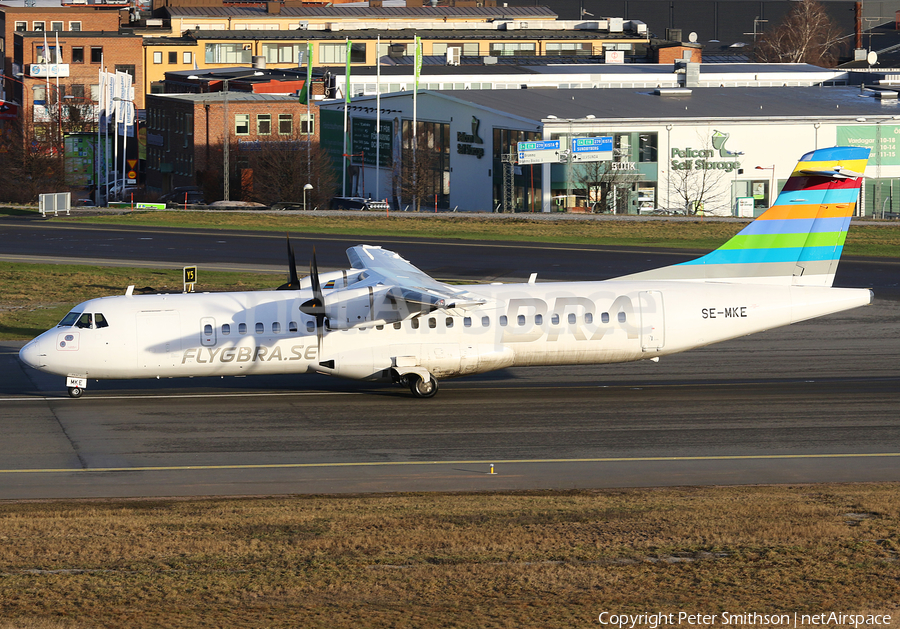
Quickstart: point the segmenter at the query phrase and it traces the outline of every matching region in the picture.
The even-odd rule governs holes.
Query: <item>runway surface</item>
[[[895,262],[842,262],[843,285],[875,286],[877,298],[872,306],[725,343],[651,363],[580,367],[510,369],[482,376],[444,382],[436,399],[415,401],[403,388],[369,386],[316,376],[92,382],[82,400],[66,398],[62,380],[24,367],[16,360],[17,343],[0,344],[0,416],[5,439],[0,440],[0,499],[476,490],[900,480],[900,334]],[[595,248],[485,247],[480,243],[411,243],[413,262],[432,273],[431,263],[462,279],[483,270],[496,277],[521,277],[547,267],[546,277],[578,279],[601,268],[606,276],[657,266],[686,255],[617,252]],[[239,258],[252,265],[278,264],[272,242],[265,236],[248,236],[244,246],[258,253]],[[48,256],[38,245],[20,247],[3,236],[0,254]],[[155,250],[129,252],[112,246],[111,258],[153,262]],[[203,247],[215,236],[185,236],[185,247]],[[321,252],[353,241],[329,237]],[[82,250],[66,250],[75,258],[88,254]]]

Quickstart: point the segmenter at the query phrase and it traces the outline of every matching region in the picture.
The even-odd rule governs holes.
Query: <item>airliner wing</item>
[[[356,286],[383,286],[389,288],[392,300],[405,302],[411,306],[420,306],[430,310],[476,306],[486,303],[487,299],[475,294],[438,281],[414,266],[392,251],[369,245],[359,245],[346,250],[352,268],[366,270],[366,278]]]

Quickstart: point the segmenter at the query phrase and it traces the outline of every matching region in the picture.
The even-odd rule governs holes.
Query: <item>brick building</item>
[[[15,74],[23,72],[22,65],[14,66],[14,34],[30,32],[47,33],[48,41],[55,41],[57,33],[61,40],[74,33],[95,32],[116,33],[121,25],[128,22],[128,10],[120,8],[58,7],[7,7],[0,7],[0,45],[3,51],[2,74],[6,77],[18,78]],[[8,78],[3,80],[6,92],[12,91],[14,80]],[[63,60],[70,59],[64,53]]]
[[[127,33],[96,31],[74,31],[61,33],[45,33],[38,30],[13,33],[13,68],[22,68],[21,72],[7,93],[15,101],[22,104],[22,120],[25,125],[46,123],[61,118],[66,123],[77,108],[79,118],[96,122],[96,104],[99,98],[101,59],[109,72],[118,71],[129,73],[135,86],[135,105],[138,110],[144,108],[144,95],[140,88],[143,82],[143,67],[141,63],[142,37]],[[58,72],[51,71],[49,80],[35,72],[44,72],[49,68],[58,68]],[[57,34],[61,63],[52,63],[56,59]],[[44,52],[45,34],[49,51]]]
[[[224,167],[223,149],[226,133],[228,138],[231,199],[247,198],[252,174],[253,158],[262,151],[273,150],[295,151],[300,163],[308,143],[319,144],[318,107],[316,103],[301,104],[295,95],[231,91],[236,83],[226,92],[178,94],[147,94],[147,146],[146,185],[149,193],[163,193],[180,186],[197,185],[204,187],[211,199],[221,198]]]

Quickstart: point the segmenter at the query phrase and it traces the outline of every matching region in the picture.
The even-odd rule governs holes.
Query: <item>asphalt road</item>
[[[896,263],[859,261],[842,264],[839,285],[873,286],[878,297],[872,306],[709,347],[652,363],[576,367],[512,369],[444,383],[436,399],[415,401],[404,389],[363,385],[316,376],[92,382],[83,399],[66,398],[62,379],[25,368],[16,359],[17,344],[0,344],[0,419],[5,437],[0,441],[0,499],[92,497],[227,495],[388,491],[467,490],[900,480],[900,345]],[[633,253],[575,247],[505,246],[499,249],[477,243],[410,243],[403,253],[424,269],[464,278],[483,270],[491,277],[524,277],[534,269],[547,278],[581,278],[587,274],[614,275],[665,264],[682,254]],[[52,229],[28,234],[51,235],[66,258],[87,255],[73,243],[106,236],[124,239],[110,250],[108,259],[166,262],[153,247],[128,251],[142,236],[122,230]],[[215,249],[216,238],[240,244],[242,263],[265,265],[278,257],[271,236],[179,234],[188,250]],[[17,255],[48,255],[39,244],[24,248],[0,232],[0,253],[19,248]],[[316,244],[320,261],[326,250],[356,243],[338,238],[324,238],[328,246]],[[214,254],[227,263],[228,248]]]

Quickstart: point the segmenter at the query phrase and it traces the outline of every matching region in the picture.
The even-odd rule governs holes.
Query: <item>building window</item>
[[[82,22],[80,21],[70,21],[69,24],[69,31],[75,32],[79,32],[82,31]]]
[[[271,114],[257,114],[257,135],[271,135]]]
[[[169,51],[168,54],[168,64],[172,65],[178,63],[177,59],[178,55],[177,51]]]
[[[235,135],[249,135],[250,131],[250,114],[235,114]]]
[[[251,49],[244,49],[242,44],[220,43],[205,44],[205,62],[211,64],[249,64],[251,60]]]
[[[70,84],[68,87],[70,94],[78,102],[75,104],[83,104],[85,93],[84,84]]]
[[[490,47],[490,52],[491,56],[534,56],[536,52],[536,43],[492,43]]]
[[[314,118],[315,114],[310,113],[308,114],[300,114],[300,130],[302,134],[315,134],[315,127]]]
[[[464,41],[462,48],[462,56],[480,56],[479,42],[473,42],[465,43]]]
[[[188,65],[192,63],[192,52],[183,52],[182,55],[182,61],[183,63]]]
[[[64,29],[64,22],[60,21],[51,21],[50,26],[50,30],[53,31],[63,31]]]
[[[157,51],[153,52],[153,63],[156,64],[162,64],[163,60],[163,56],[161,51]]]
[[[590,56],[592,53],[592,43],[563,42],[561,43],[547,43],[545,47],[547,56]]]
[[[278,114],[278,133],[281,135],[291,135],[293,132],[293,124],[292,114]]]
[[[43,21],[36,21],[32,23],[32,31],[44,31],[45,29],[45,22]]]
[[[268,63],[292,63],[300,61],[301,44],[290,44],[264,43],[262,46],[262,53]]]
[[[103,54],[103,48],[100,46],[91,46],[91,63],[98,63],[98,64],[102,62]]]
[[[346,63],[346,44],[323,44],[319,44],[319,63],[327,64]],[[366,63],[366,43],[351,43],[350,63]]]
[[[18,32],[25,32],[27,31],[27,27],[28,25],[26,21],[18,21],[16,22],[15,23],[15,31]]]
[[[448,44],[446,43],[432,43],[432,55],[437,56],[442,56],[446,55]]]
[[[84,63],[84,48],[80,46],[72,47],[71,52],[71,62],[74,64],[80,64]]]
[[[134,84],[136,71],[135,70],[135,65],[131,64],[117,64],[114,71],[129,74],[132,78],[131,82]]]

